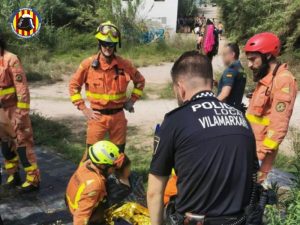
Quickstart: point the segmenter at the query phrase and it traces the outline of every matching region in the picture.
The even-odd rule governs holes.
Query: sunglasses
[[[118,29],[116,27],[109,25],[105,25],[103,26],[99,26],[97,30],[99,32],[104,35],[108,35],[109,33],[113,36],[111,37],[118,38],[120,36],[119,33]]]
[[[102,41],[101,43],[101,47],[102,46],[105,48],[115,48],[116,47],[116,43],[108,42],[106,42]]]

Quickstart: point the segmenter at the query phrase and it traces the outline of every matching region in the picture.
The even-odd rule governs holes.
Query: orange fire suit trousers
[[[19,159],[26,173],[35,179],[30,181],[32,182],[39,177],[38,173],[36,156],[33,150],[33,135],[31,123],[29,115],[23,115],[22,120],[20,127],[16,127],[16,120],[17,106],[11,106],[13,107],[3,108],[5,115],[9,118],[10,122],[13,126],[16,134],[16,140],[15,142],[8,137],[4,136],[0,137],[1,141],[2,148],[2,152],[5,159],[5,168],[10,176],[17,171],[19,166]]]
[[[125,144],[126,140],[127,124],[127,119],[125,118],[125,114],[123,110],[121,111],[111,115],[107,115],[101,114],[100,119],[98,120],[89,120],[87,123],[87,138],[86,142],[88,146],[92,145],[95,143],[104,139],[106,134],[108,134],[110,141],[117,145],[120,149],[121,152],[124,152]]]

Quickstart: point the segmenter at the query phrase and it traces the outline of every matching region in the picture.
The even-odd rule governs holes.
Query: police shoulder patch
[[[286,107],[286,103],[282,102],[278,102],[280,103],[277,103],[276,107],[276,111],[278,112],[282,112],[285,111]]]
[[[22,82],[23,79],[21,74],[17,74],[16,77],[16,81],[18,82]]]

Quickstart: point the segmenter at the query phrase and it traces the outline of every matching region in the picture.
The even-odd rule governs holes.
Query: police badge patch
[[[157,151],[159,145],[160,139],[160,137],[156,136],[154,136],[154,148],[153,155],[155,155]]]

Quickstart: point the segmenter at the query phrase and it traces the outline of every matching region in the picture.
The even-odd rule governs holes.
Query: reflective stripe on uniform
[[[38,169],[37,164],[33,164],[29,167],[24,168],[24,171],[27,172],[33,171]]]
[[[246,114],[246,118],[250,121],[248,122],[261,125],[268,126],[270,123],[270,119],[266,117],[261,117],[250,114]]]
[[[139,89],[135,88],[134,88],[132,92],[134,94],[141,96],[143,95],[143,91]]]
[[[86,96],[89,97],[90,97],[97,100],[104,100],[108,101],[119,100],[125,97],[126,97],[126,93],[116,94],[104,94],[92,93],[88,91],[86,91]]]
[[[71,96],[71,101],[74,102],[82,99],[82,98],[81,94],[76,94]]]
[[[18,163],[14,163],[8,162],[10,163],[5,163],[4,167],[5,167],[6,170],[12,169],[18,166]]]
[[[8,88],[0,90],[0,96],[3,96],[11,94],[16,93],[16,89],[13,87],[9,88]]]
[[[30,109],[30,104],[23,102],[17,102],[17,107],[21,109]]]
[[[31,182],[32,183],[35,179],[36,176],[28,175],[27,173],[26,177],[26,181]]]
[[[18,156],[14,157],[13,159],[9,160],[4,163],[4,167],[6,170],[11,169],[12,169],[18,166],[19,159]]]
[[[85,183],[84,183],[80,185],[76,194],[75,198],[74,203],[73,203],[68,195],[66,196],[68,201],[69,206],[74,210],[78,208],[78,203],[80,200],[81,196],[83,192],[86,187]]]
[[[277,150],[279,146],[279,143],[269,138],[265,138],[263,142],[263,144],[266,148],[267,147],[272,150]]]

